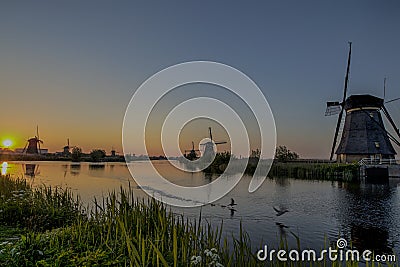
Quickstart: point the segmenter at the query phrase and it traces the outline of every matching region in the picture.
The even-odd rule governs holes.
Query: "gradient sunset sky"
[[[210,60],[230,65],[251,77],[263,91],[274,114],[277,130],[277,142],[297,152],[304,158],[328,158],[337,116],[324,117],[326,101],[339,101],[342,95],[349,41],[353,41],[353,50],[349,89],[349,94],[367,93],[383,97],[383,78],[387,77],[387,100],[400,96],[400,3],[396,1],[274,1],[257,2],[209,1],[178,1],[142,2],[124,1],[1,1],[0,6],[0,121],[0,140],[13,139],[14,147],[23,147],[28,137],[34,136],[37,124],[45,147],[52,151],[61,151],[68,138],[85,151],[95,148],[110,150],[112,146],[121,153],[121,130],[125,110],[134,92],[147,78],[166,67],[183,62],[197,60]],[[396,122],[400,127],[400,100],[386,105]],[[208,136],[206,127],[199,135]],[[224,133],[215,129],[221,138],[225,138]]]

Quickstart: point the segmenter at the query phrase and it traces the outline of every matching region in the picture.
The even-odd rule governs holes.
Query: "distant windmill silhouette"
[[[192,149],[190,150],[185,150],[185,151],[185,156],[187,159],[192,161],[198,158],[197,153],[195,152],[199,152],[201,151],[197,149],[194,149],[194,143],[192,140]],[[190,153],[186,154],[188,152]]]
[[[204,150],[203,157],[206,158],[213,158],[215,154],[214,147],[214,145],[226,144],[228,142],[224,141],[213,141],[212,130],[210,126],[209,129],[209,139],[211,140],[205,143],[199,145],[204,146]]]
[[[36,131],[36,136],[27,140],[27,142],[24,148],[22,153],[35,154],[40,154],[41,152],[40,144],[43,144],[43,142],[39,137],[39,132],[38,125]]]
[[[67,145],[63,147],[63,153],[66,157],[67,156],[71,154],[70,151],[71,146],[70,145],[70,141],[68,137],[67,139]]]

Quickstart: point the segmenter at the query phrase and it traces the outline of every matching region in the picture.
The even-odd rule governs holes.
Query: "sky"
[[[353,42],[349,94],[367,93],[383,97],[383,78],[387,77],[386,100],[400,97],[400,4],[396,1],[257,1],[252,2],[214,1],[140,1],[57,1],[1,1],[0,6],[0,121],[0,140],[12,139],[15,147],[24,147],[27,138],[35,135],[37,124],[45,147],[52,151],[61,151],[68,137],[72,145],[81,146],[85,152],[98,147],[110,151],[112,147],[122,154],[121,135],[125,110],[135,91],[149,77],[167,67],[187,61],[206,60],[227,64],[247,74],[259,87],[268,101],[275,119],[278,145],[285,145],[305,158],[328,158],[337,117],[324,117],[326,101],[340,101],[343,89],[349,41]],[[386,105],[395,120],[400,126],[400,100]],[[205,126],[193,139],[199,140],[209,134]],[[216,128],[215,139],[227,137],[223,131]],[[181,144],[191,147],[191,137],[185,137]],[[192,91],[202,91],[202,86],[194,85]],[[150,152],[156,154],[160,152],[155,149]]]

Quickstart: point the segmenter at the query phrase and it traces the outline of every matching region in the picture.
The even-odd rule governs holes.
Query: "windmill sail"
[[[348,84],[350,67],[351,57],[351,50],[352,44],[353,43],[349,42],[349,52],[348,57],[347,68],[346,72],[344,88],[343,97],[341,105],[342,107],[339,113],[338,119],[334,136],[333,143],[331,150],[330,159],[331,160],[333,159],[334,151],[336,146],[337,140],[338,135],[343,114],[343,106],[346,99]]]
[[[341,110],[342,108],[339,102],[335,101],[337,102],[327,102],[327,107],[325,112],[325,116],[329,116],[338,114]]]

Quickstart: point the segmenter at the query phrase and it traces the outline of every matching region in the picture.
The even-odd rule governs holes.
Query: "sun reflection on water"
[[[3,162],[1,166],[2,166],[1,171],[1,175],[6,175],[7,173],[8,163],[7,162]]]

